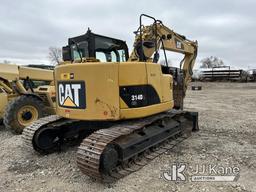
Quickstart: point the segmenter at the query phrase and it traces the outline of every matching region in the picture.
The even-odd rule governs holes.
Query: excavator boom
[[[179,53],[184,54],[184,57],[180,64],[180,68],[183,72],[184,82],[184,92],[186,91],[187,85],[191,79],[193,72],[192,70],[194,66],[197,55],[197,51],[198,47],[197,41],[192,41],[188,39],[183,35],[177,33],[172,30],[164,25],[163,25],[162,21],[156,19],[143,13],[140,17],[140,26],[136,32],[136,35],[134,44],[134,48],[128,61],[144,61],[148,62],[152,61],[154,62],[158,62],[159,56],[159,49],[163,49],[165,57],[166,66],[168,66],[166,55],[166,51],[176,52]],[[142,17],[147,17],[153,19],[154,23],[150,25],[144,26],[142,23]]]

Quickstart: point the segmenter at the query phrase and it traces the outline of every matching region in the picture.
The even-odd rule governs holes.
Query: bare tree
[[[49,47],[49,56],[48,56],[51,63],[55,65],[60,63],[62,60],[62,50],[60,48],[54,47]]]
[[[8,60],[4,60],[3,63],[4,64],[10,64],[12,62]]]
[[[224,66],[224,62],[219,58],[214,56],[209,56],[211,57],[207,57],[201,60],[201,64],[200,68],[208,68],[219,67]]]

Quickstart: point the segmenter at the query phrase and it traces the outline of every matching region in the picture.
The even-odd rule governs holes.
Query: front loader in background
[[[7,106],[8,102],[8,95],[5,91],[5,90],[1,85],[0,87],[0,124],[4,123],[3,122],[4,111],[6,106]]]
[[[10,64],[0,64],[0,119],[3,119],[4,126],[10,129],[19,134],[23,131],[24,127],[29,125],[36,120],[47,115],[55,114],[55,88],[53,84],[53,70],[48,70],[37,68],[21,66]]]
[[[192,71],[197,54],[197,42],[189,40],[165,26],[162,22],[150,16],[142,14],[140,18],[140,24],[135,36],[134,49],[129,57],[128,48],[125,41],[95,34],[88,30],[86,34],[69,39],[67,47],[63,47],[63,62],[55,68],[54,75],[57,95],[56,108],[57,115],[50,116],[39,120],[24,129],[23,136],[25,144],[42,154],[50,153],[60,149],[66,143],[77,141],[80,145],[77,152],[77,163],[82,172],[94,178],[108,182],[113,181],[137,170],[156,157],[188,137],[192,131],[198,130],[198,113],[183,111],[183,101],[188,84],[192,75]],[[180,69],[169,67],[165,53],[165,65],[158,64],[159,56],[159,49],[163,49],[164,53],[168,50],[184,54]],[[153,19],[153,24],[145,26],[141,23],[144,16]]]

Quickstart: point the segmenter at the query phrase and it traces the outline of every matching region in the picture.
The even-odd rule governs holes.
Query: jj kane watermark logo
[[[162,178],[167,181],[184,182],[184,181],[201,182],[221,182],[225,181],[228,182],[237,181],[239,177],[240,168],[236,166],[226,166],[209,164],[207,165],[205,164],[201,165],[197,164],[193,166],[188,166],[187,164],[183,163],[173,163],[175,164],[171,164],[170,168],[166,169],[161,172],[161,178]]]
[[[186,179],[185,172],[186,168],[186,164],[181,164],[175,163],[177,164],[172,164],[171,168],[172,169],[163,171],[162,175],[162,179],[163,178],[168,181],[185,181]]]

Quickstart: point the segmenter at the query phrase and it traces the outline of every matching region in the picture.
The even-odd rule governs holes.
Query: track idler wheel
[[[115,150],[114,145],[108,145],[104,150],[101,156],[100,163],[100,168],[101,172],[107,175],[113,170],[117,167],[118,163],[118,153],[116,149]]]
[[[62,140],[61,138],[59,129],[47,128],[46,129],[42,129],[37,131],[34,136],[33,141],[33,145],[35,149],[41,153],[45,153],[46,154],[50,153],[54,151],[59,147],[60,147],[61,141]]]

